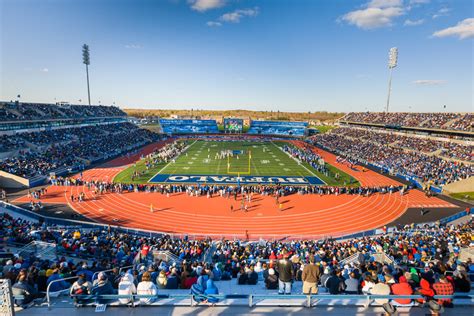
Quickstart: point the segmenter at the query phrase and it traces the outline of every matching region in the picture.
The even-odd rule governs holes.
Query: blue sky
[[[87,100],[85,70],[81,56],[81,44],[88,43],[91,50],[91,95],[93,104],[116,104],[122,107],[148,108],[243,109],[293,111],[382,111],[386,102],[388,78],[388,50],[395,45],[399,50],[399,63],[393,74],[391,111],[473,111],[473,50],[474,28],[473,3],[469,0],[446,1],[442,0],[273,0],[261,1],[225,0],[0,0],[0,74],[0,100],[12,100],[20,93],[22,101],[50,102]]]

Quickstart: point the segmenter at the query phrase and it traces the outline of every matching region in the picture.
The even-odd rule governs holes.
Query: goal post
[[[242,175],[250,175],[251,171],[251,152],[249,149],[248,153],[248,157],[247,170],[239,170],[235,171],[231,170],[232,168],[230,158],[230,156],[228,156],[227,167],[227,173],[230,174],[237,174],[239,177],[242,173]]]

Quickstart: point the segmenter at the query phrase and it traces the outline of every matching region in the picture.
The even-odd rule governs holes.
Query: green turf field
[[[329,185],[349,185],[352,179],[346,173],[339,172],[339,181],[330,175],[325,175],[318,172],[306,163],[299,163],[280,149],[285,143],[281,142],[235,141],[188,141],[189,146],[185,152],[168,164],[160,164],[147,171],[143,160],[121,172],[115,177],[114,181],[129,183],[147,183],[155,174],[188,175],[224,175],[247,176],[284,176],[317,177]],[[226,158],[219,158],[215,156],[225,150],[240,150],[241,154]],[[135,170],[143,172],[141,176],[131,181],[131,175]],[[332,171],[338,172],[339,170],[334,168]],[[357,185],[352,178],[353,184]]]
[[[310,176],[314,175],[310,170],[296,162],[280,149],[273,142],[247,142],[245,141],[231,142],[197,141],[192,143],[186,153],[177,158],[175,163],[171,163],[163,168],[162,173],[173,174],[198,174],[221,175],[234,174],[264,176]],[[216,154],[224,150],[239,150],[243,153],[229,158],[216,159]]]

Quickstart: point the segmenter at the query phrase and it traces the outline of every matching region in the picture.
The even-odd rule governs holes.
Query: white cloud
[[[414,5],[419,4],[426,4],[430,3],[430,0],[410,0],[409,3],[410,4]]]
[[[130,49],[140,49],[144,47],[138,44],[127,44],[126,43],[125,48]]]
[[[416,80],[411,83],[418,85],[438,85],[446,83],[446,81],[444,80]]]
[[[448,13],[452,10],[449,8],[442,8],[440,9],[439,9],[437,13],[432,16],[433,19],[436,19],[440,17],[446,16],[450,15]]]
[[[432,35],[435,37],[447,37],[452,36],[457,37],[460,39],[464,39],[474,37],[474,18],[469,18],[462,21],[458,22],[458,24],[452,27],[448,27],[448,28],[437,31]]]
[[[39,71],[46,73],[50,71],[49,70],[48,68],[43,68]]]
[[[188,0],[188,2],[191,6],[192,9],[199,12],[203,12],[214,9],[219,8],[225,5],[226,0]]]
[[[207,24],[207,26],[212,27],[218,27],[222,26],[222,23],[213,21],[209,21],[205,24]]]
[[[223,22],[234,23],[239,23],[242,18],[247,17],[254,17],[258,15],[259,14],[259,10],[258,6],[253,8],[245,9],[239,9],[232,12],[226,13],[222,15],[219,19],[219,20]]]
[[[397,7],[402,6],[402,1],[400,0],[372,0],[368,5],[368,7],[382,8],[393,7]]]
[[[407,19],[406,21],[405,19],[404,26],[416,26],[420,25],[424,23],[424,19],[414,20]]]
[[[344,21],[349,24],[354,25],[362,29],[373,29],[383,27],[391,26],[393,19],[404,14],[403,4],[401,0],[373,0],[368,3],[366,8],[349,12],[341,17],[340,20]]]

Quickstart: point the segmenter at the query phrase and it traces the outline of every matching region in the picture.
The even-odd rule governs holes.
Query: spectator
[[[288,259],[288,254],[286,250],[282,251],[283,258],[277,261],[276,269],[278,273],[279,279],[279,295],[286,294],[291,294],[291,290],[293,279],[293,270],[292,263]]]
[[[192,285],[191,290],[191,294],[193,295],[193,299],[199,304],[200,303],[208,303],[208,298],[205,294],[205,293],[207,286],[207,280],[209,280],[209,276],[207,275],[205,271],[203,271],[201,275],[199,277],[196,283]]]
[[[310,294],[317,294],[318,292],[318,284],[320,276],[320,270],[318,266],[316,266],[315,262],[314,257],[312,254],[309,258],[309,264],[306,265],[303,270],[302,275],[303,288],[302,290],[303,294],[309,295]]]
[[[206,288],[204,292],[204,293],[207,297],[207,302],[212,305],[216,304],[218,302],[218,298],[210,296],[208,295],[218,295],[219,293],[218,289],[215,284],[213,280],[210,278],[209,278],[206,283]]]
[[[23,298],[21,298],[15,299],[15,304],[19,306],[26,307],[30,305],[35,297],[34,293],[34,289],[29,286],[26,281],[26,274],[20,276],[18,280],[12,287],[12,294],[15,296],[23,296]]]
[[[141,281],[138,285],[137,288],[137,294],[140,295],[152,295],[156,296],[158,294],[158,290],[156,286],[151,280],[151,275],[149,272],[145,272],[142,276]],[[155,300],[155,298],[151,297],[147,298],[140,298],[140,303],[145,304],[152,304]]]
[[[389,284],[392,284],[393,282],[391,275],[387,274],[381,278],[378,283],[374,285],[370,293],[370,294],[377,295],[390,295],[391,291]],[[390,301],[387,299],[375,299],[375,303],[382,305],[387,303]]]
[[[362,288],[362,293],[365,294],[370,294],[371,292],[371,291],[375,285],[371,276],[367,274],[364,279],[364,284]]]
[[[413,291],[411,287],[407,281],[405,280],[399,280],[399,283],[395,283],[391,285],[391,290],[392,294],[397,295],[412,295]],[[395,299],[393,300],[399,304],[406,305],[411,303],[411,299],[406,299],[398,298],[400,299]]]
[[[92,284],[88,281],[85,273],[81,271],[78,275],[79,278],[74,282],[70,289],[70,293],[71,297],[73,297],[75,305],[79,305],[84,303],[88,301],[86,300],[75,297],[78,295],[87,295],[91,294],[92,286]]]
[[[340,270],[337,270],[333,271],[330,277],[326,280],[324,285],[327,289],[330,294],[339,294],[343,292],[344,290],[344,281],[342,278],[341,272]]]
[[[250,266],[248,273],[248,284],[251,285],[256,285],[258,281],[258,275],[254,270],[254,265]]]
[[[179,281],[177,274],[177,270],[174,266],[171,270],[170,276],[169,274],[168,276],[166,285],[166,289],[178,289]]]
[[[269,289],[273,290],[278,289],[279,281],[278,277],[275,273],[275,271],[273,268],[269,268],[271,269],[268,269],[268,276],[265,280],[265,285],[267,289]]]
[[[165,289],[167,285],[168,280],[166,274],[164,270],[161,270],[156,280],[156,283],[159,289]]]
[[[127,272],[122,278],[119,284],[118,289],[118,294],[121,295],[127,295],[132,296],[130,295],[136,294],[137,291],[135,286],[134,281],[133,275]],[[127,304],[131,302],[131,298],[120,298],[119,300],[121,304]]]
[[[471,288],[471,283],[465,271],[461,272],[457,270],[453,272],[454,286],[456,292],[462,292],[466,293],[470,292]]]
[[[109,295],[114,294],[114,290],[111,284],[107,278],[107,275],[103,272],[98,273],[98,278],[92,288],[91,293],[93,295]],[[98,299],[98,303],[102,304],[108,301],[104,299]]]
[[[438,282],[437,282],[433,284],[433,288],[434,290],[436,295],[453,295],[454,293],[454,288],[452,284],[447,280],[446,276],[440,274],[439,278]],[[438,299],[438,304],[442,305],[443,306],[451,306],[452,304],[452,299]]]
[[[50,292],[58,292],[69,288],[70,284],[66,282],[63,278],[59,273],[59,269],[55,268],[52,272],[52,273],[47,280],[47,284],[51,286],[49,288]]]
[[[419,299],[418,302],[421,303],[425,303],[425,302],[430,300],[435,294],[434,290],[432,289],[430,284],[426,279],[422,278],[420,282],[420,288],[415,291],[415,294],[419,294],[424,296],[427,299]]]
[[[350,294],[359,294],[360,291],[359,286],[359,281],[356,277],[354,272],[352,272],[349,274],[349,278],[344,281],[345,287],[345,293]]]

